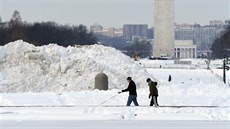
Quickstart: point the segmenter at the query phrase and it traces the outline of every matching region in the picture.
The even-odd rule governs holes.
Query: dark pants
[[[156,105],[155,106],[155,107],[159,106],[157,99],[158,96],[151,96],[150,106]]]
[[[130,105],[133,101],[135,106],[139,106],[138,102],[137,101],[137,96],[133,95],[129,95],[127,103],[127,106],[131,106]]]

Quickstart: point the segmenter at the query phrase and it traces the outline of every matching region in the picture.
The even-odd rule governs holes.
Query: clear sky
[[[136,24],[147,24],[151,27],[154,26],[154,0],[0,0],[0,16],[3,21],[9,21],[15,9],[20,12],[23,21],[33,22],[38,21],[54,21],[60,24],[72,24],[74,25],[83,24],[87,26],[93,25],[94,23],[98,23],[106,27],[121,27],[125,24],[131,23]],[[203,25],[208,24],[210,20],[223,20],[230,19],[230,0],[175,0],[175,22],[180,23],[198,23]]]

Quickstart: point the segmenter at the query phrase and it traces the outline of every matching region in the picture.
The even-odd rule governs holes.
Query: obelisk
[[[153,53],[153,57],[174,57],[174,46],[175,42],[174,31],[174,0],[155,0],[154,21],[154,38]]]

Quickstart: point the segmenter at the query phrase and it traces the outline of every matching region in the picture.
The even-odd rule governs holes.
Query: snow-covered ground
[[[160,129],[229,129],[230,125],[230,121],[175,121],[124,121],[74,121],[76,120],[62,121],[58,120],[54,121],[35,121],[31,120],[29,121],[4,121],[3,126],[1,129],[109,129]]]
[[[221,71],[215,68],[221,64],[221,60],[213,61],[211,65],[212,70],[206,70],[205,60],[199,60],[189,59],[193,65],[176,65],[171,61],[162,61],[142,60],[139,62],[135,62],[115,49],[98,45],[79,47],[71,47],[65,48],[55,45],[36,47],[22,41],[17,41],[4,46],[0,47],[0,107],[0,121],[12,120],[20,121],[31,120],[213,120],[217,121],[224,120],[230,120],[230,89],[228,85],[223,83],[221,79]],[[138,101],[141,107],[125,107],[128,93],[116,94],[122,89],[127,87],[126,77],[132,76],[138,87]],[[148,87],[145,81],[149,77],[155,79],[159,82],[159,103],[161,107],[149,107],[148,91]],[[109,76],[109,84],[110,90],[106,91],[93,90],[95,75],[103,71]],[[169,74],[173,77],[171,82],[167,82]],[[149,66],[161,66],[161,68],[157,67],[154,68]],[[229,71],[227,71],[227,77],[230,76]]]
[[[3,107],[1,111],[2,119],[5,120],[73,120],[143,120],[230,120],[230,102],[229,87],[222,87],[215,85],[210,85],[201,84],[197,85],[188,86],[184,85],[164,85],[159,88],[159,104],[162,106],[191,106],[179,108],[173,107],[158,107],[160,108],[149,107],[148,91],[147,87],[138,90],[138,101],[141,107],[125,107],[128,94],[126,93],[117,95],[117,89],[106,91],[92,90],[94,91],[83,91],[67,93],[64,92],[61,96],[54,93],[5,93],[1,95],[2,99],[1,105],[10,107]],[[108,99],[114,96],[118,95],[109,100]],[[107,100],[107,102],[102,103]],[[26,107],[19,107],[24,106]]]

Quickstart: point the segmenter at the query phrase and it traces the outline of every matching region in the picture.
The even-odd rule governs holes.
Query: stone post
[[[108,76],[107,75],[103,73],[100,73],[96,75],[95,80],[95,84],[94,88],[96,89],[103,90],[108,90]]]

